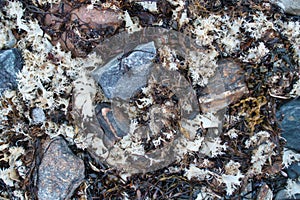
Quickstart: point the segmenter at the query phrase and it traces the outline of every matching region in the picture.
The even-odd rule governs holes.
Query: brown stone
[[[74,191],[80,184],[84,178],[84,169],[85,169],[83,161],[79,158],[75,156],[69,148],[65,140],[61,138],[57,138],[49,142],[48,143],[38,170],[37,182],[38,190],[38,199],[43,200],[69,199],[72,195]]]
[[[208,85],[206,87],[203,91],[199,99],[200,107],[203,112],[213,112],[218,111],[224,108],[230,104],[235,102],[240,99],[243,95],[248,93],[247,87],[244,81],[244,72],[241,68],[239,64],[231,60],[224,59],[218,62],[218,69],[213,77],[209,81]]]

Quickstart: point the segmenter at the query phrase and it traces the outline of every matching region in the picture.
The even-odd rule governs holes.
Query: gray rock
[[[69,199],[72,195],[74,191],[80,184],[84,178],[84,165],[83,161],[74,155],[67,145],[66,141],[62,138],[58,138],[49,142],[49,143],[45,151],[41,162],[38,171],[37,183],[38,189],[38,199],[43,200]]]
[[[283,190],[280,190],[277,194],[276,193],[275,200],[285,200],[296,199],[300,199],[300,195],[298,194],[295,195],[295,198],[289,197],[289,196],[284,188]]]
[[[2,94],[5,90],[10,89],[16,89],[17,87],[16,74],[22,69],[23,61],[21,53],[18,49],[10,49],[8,50],[0,50],[0,94]]]
[[[293,163],[288,167],[287,172],[290,179],[298,179],[296,178],[300,177],[300,162],[295,162],[297,163]]]
[[[156,55],[156,49],[153,41],[145,44],[139,45],[132,51],[124,54],[121,54],[114,58],[106,64],[98,68],[94,71],[92,75],[95,81],[99,83],[106,97],[110,99],[113,98],[118,97],[125,100],[129,98],[139,89],[147,83],[149,73],[152,62]]]
[[[298,0],[272,0],[272,2],[281,8],[282,8],[285,13],[293,15],[300,15],[300,1]]]
[[[38,124],[43,123],[46,119],[45,114],[42,108],[37,108],[39,107],[35,108],[31,111],[31,113],[32,123],[34,124]]]
[[[300,152],[300,103],[300,99],[296,100],[294,100],[283,105],[277,113],[277,118],[283,118],[281,122],[282,136],[283,137],[285,138],[287,142],[286,147],[294,150]]]

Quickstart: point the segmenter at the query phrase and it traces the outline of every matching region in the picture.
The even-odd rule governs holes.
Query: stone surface
[[[0,94],[2,94],[5,90],[10,89],[16,89],[17,87],[16,74],[22,69],[23,61],[21,53],[18,49],[10,49],[8,50],[0,50]]]
[[[120,34],[110,38],[97,47],[95,52],[103,59],[104,65],[97,68],[92,72],[83,73],[81,78],[77,80],[73,92],[73,115],[83,137],[82,142],[94,158],[112,167],[130,174],[147,172],[163,168],[173,162],[185,152],[190,150],[186,149],[187,141],[201,144],[202,138],[195,137],[199,125],[197,116],[200,112],[197,96],[190,83],[186,78],[177,71],[169,71],[156,62],[156,50],[168,45],[185,58],[188,48],[195,44],[181,33],[155,27],[156,28],[147,28],[131,34]],[[105,90],[104,95],[109,99],[97,98],[96,92],[100,86]],[[112,106],[97,105],[107,101]],[[119,133],[118,129],[122,130],[126,135]],[[95,81],[86,81],[92,77]],[[98,86],[93,84],[99,82]],[[127,123],[124,119],[130,120]]]
[[[257,196],[257,200],[272,200],[273,198],[273,193],[272,191],[266,183],[264,183],[261,187],[259,191]]]
[[[150,71],[150,66],[152,65],[152,61],[156,55],[156,50],[154,42],[149,42],[138,46],[130,52],[126,54],[121,54],[113,59],[105,65],[98,68],[93,72],[93,76],[95,80],[99,83],[106,97],[110,99],[116,97],[123,99],[129,99],[135,91],[146,85]]]
[[[275,199],[276,200],[285,200],[296,199],[300,199],[300,194],[296,194],[294,198],[290,197],[287,193],[285,189],[282,190],[281,190],[276,194]]]
[[[294,179],[298,179],[296,178],[300,177],[300,162],[295,162],[297,163],[293,163],[288,167],[287,171],[289,178]]]
[[[200,107],[203,112],[208,112],[217,111],[221,110],[225,108],[230,104],[236,101],[241,98],[244,94],[248,93],[247,87],[244,81],[244,73],[239,64],[231,60],[223,59],[218,62],[218,69],[213,77],[209,81],[207,85],[201,93],[201,95],[199,98]]]
[[[32,123],[34,124],[38,124],[43,123],[46,119],[45,114],[42,108],[37,108],[39,107],[35,108],[31,111],[31,113]]]
[[[63,0],[58,4],[53,3],[47,10],[43,10],[47,13],[37,16],[41,24],[49,28],[45,30],[52,38],[51,42],[55,47],[57,43],[60,43],[62,50],[71,51],[74,56],[78,56],[85,57],[89,51],[101,41],[105,37],[112,35],[122,23],[124,21],[119,17],[123,14],[117,9],[101,9],[97,6],[83,4],[73,7],[72,2]],[[61,29],[62,25],[65,29]],[[58,32],[61,34],[56,34]]]
[[[292,15],[300,15],[300,1],[298,0],[272,0],[273,3],[282,8],[284,12]]]
[[[300,99],[296,100],[294,100],[287,103],[283,105],[277,113],[277,118],[280,119],[282,118],[281,125],[282,133],[282,137],[284,137],[285,138],[287,142],[286,147],[293,150],[300,152],[300,138],[299,140],[300,134]]]
[[[49,142],[44,153],[43,157],[38,170],[37,184],[38,188],[38,199],[43,200],[69,199],[75,190],[84,179],[84,165],[83,161],[74,155],[67,145],[66,141],[60,137]]]

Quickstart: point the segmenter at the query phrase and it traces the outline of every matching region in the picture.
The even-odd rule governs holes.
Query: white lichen
[[[283,152],[282,161],[283,167],[286,168],[291,165],[291,164],[295,162],[300,161],[300,154],[296,153],[293,151],[286,148],[284,148]]]
[[[289,179],[288,178],[286,187],[285,191],[289,197],[290,198],[292,198],[296,199],[296,196],[294,195],[299,194],[300,194],[300,185],[299,180],[297,181],[291,180],[293,179]]]
[[[213,158],[223,154],[225,153],[223,152],[227,149],[227,145],[224,143],[225,144],[221,144],[222,141],[220,137],[215,137],[217,138],[207,138],[204,141],[200,150],[201,154],[202,152],[203,154]]]

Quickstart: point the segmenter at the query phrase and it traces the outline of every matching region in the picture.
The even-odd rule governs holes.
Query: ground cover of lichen
[[[300,160],[300,156],[283,149],[284,141],[281,137],[275,111],[284,102],[300,95],[299,67],[300,61],[300,28],[299,17],[287,16],[268,1],[194,1],[169,0],[144,3],[132,1],[114,1],[110,2],[98,1],[73,1],[67,3],[72,9],[57,13],[56,17],[64,20],[50,25],[44,17],[53,15],[50,2],[38,1],[0,1],[0,44],[0,49],[6,49],[12,33],[16,39],[15,47],[21,49],[24,59],[24,68],[18,76],[18,90],[5,92],[1,98],[0,108],[0,196],[5,199],[36,199],[36,189],[34,183],[35,169],[39,163],[41,145],[48,138],[53,138],[58,135],[64,136],[76,154],[84,160],[86,168],[86,179],[74,193],[73,199],[181,199],[256,198],[265,184],[274,194],[285,187],[291,196],[297,193],[295,181],[285,179],[285,168],[294,161]],[[93,67],[103,61],[94,54],[88,54],[102,39],[123,31],[133,32],[144,26],[154,25],[176,30],[195,38],[199,46],[205,47],[208,53],[201,55],[190,55],[190,65],[185,69],[195,89],[199,91],[206,85],[209,78],[213,75],[217,60],[221,58],[230,58],[241,63],[245,72],[246,82],[249,92],[227,109],[221,135],[214,140],[202,143],[199,151],[188,153],[180,160],[165,168],[154,172],[130,176],[119,172],[93,159],[85,149],[72,118],[72,83],[78,78],[80,71]],[[86,6],[90,9],[109,9],[120,17],[110,25],[117,28],[111,29],[86,29],[67,13],[81,6]],[[31,110],[36,107],[42,108],[46,114],[46,121],[41,125],[32,124]],[[166,64],[173,68],[176,60],[166,59]],[[207,134],[207,129],[200,127],[201,136]],[[66,35],[73,35],[69,39]]]

